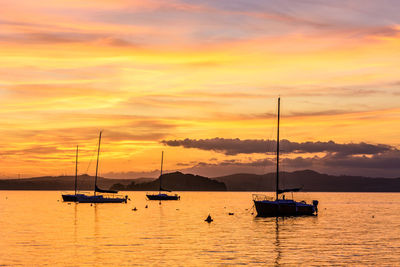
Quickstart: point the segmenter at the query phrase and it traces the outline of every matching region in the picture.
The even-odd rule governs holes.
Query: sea
[[[253,207],[252,192],[177,192],[182,198],[178,201],[148,201],[145,196],[146,192],[121,192],[129,195],[130,201],[126,204],[79,204],[62,202],[60,191],[0,191],[0,266],[225,266],[249,265],[254,266],[317,266],[331,265],[350,266],[368,265],[375,266],[400,266],[400,193],[296,193],[295,200],[319,201],[319,216],[276,218],[258,218]],[[204,222],[208,214],[214,219],[211,223]],[[272,197],[274,193],[264,193]]]

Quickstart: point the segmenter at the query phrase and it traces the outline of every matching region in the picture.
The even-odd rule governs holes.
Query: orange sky
[[[254,139],[275,139],[276,98],[282,97],[282,138],[296,142],[332,140],[340,144],[352,143],[387,144],[395,150],[399,149],[400,115],[400,4],[396,1],[336,1],[328,5],[323,1],[274,1],[262,4],[256,1],[107,1],[1,1],[0,20],[0,116],[1,178],[24,176],[73,174],[75,145],[81,148],[80,173],[94,173],[93,157],[99,131],[104,130],[100,174],[129,172],[133,175],[158,169],[161,151],[165,150],[165,169],[170,170],[192,168],[200,164],[214,164],[209,171],[194,168],[190,171],[211,175],[229,174],[238,170],[261,172],[270,170],[263,167],[239,169],[233,166],[215,171],[223,162],[248,163],[265,159],[267,155],[259,153],[229,155],[211,150],[165,146],[160,141],[167,140],[227,138]],[[382,176],[395,176],[395,171]]]

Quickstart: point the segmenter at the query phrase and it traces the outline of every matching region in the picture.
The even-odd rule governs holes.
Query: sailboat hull
[[[77,202],[78,200],[76,195],[62,195],[62,198],[64,202]]]
[[[86,195],[82,194],[62,194],[62,198],[64,202],[78,202],[79,197],[83,197]]]
[[[79,197],[78,198],[77,202],[82,203],[127,203],[128,198],[127,197],[111,197],[100,195],[92,196],[88,196],[84,195]]]
[[[150,195],[152,194],[150,194],[145,195],[147,196],[148,200],[179,200],[180,198],[180,196],[176,195],[158,194]]]
[[[293,216],[299,216],[312,215],[316,215],[317,210],[316,206],[302,202],[297,202],[293,200],[277,200],[273,201],[265,200],[260,201],[254,200],[255,207],[257,212],[257,216],[262,217],[270,217]]]

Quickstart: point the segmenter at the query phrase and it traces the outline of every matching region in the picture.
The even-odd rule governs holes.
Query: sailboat
[[[312,204],[309,204],[304,201],[297,202],[292,199],[285,199],[284,193],[289,192],[297,192],[301,190],[301,188],[283,189],[279,189],[279,137],[280,115],[280,98],[278,98],[278,118],[277,137],[276,168],[276,182],[275,199],[266,197],[265,195],[254,194],[253,197],[254,204],[257,212],[257,216],[264,217],[296,216],[311,215],[316,215],[318,211],[318,200],[313,200]]]
[[[99,158],[100,152],[100,148],[102,132],[101,131],[99,135],[98,148],[97,159],[96,168],[95,181],[94,190],[94,194],[92,195],[77,195],[77,202],[82,203],[127,203],[128,198],[127,194],[126,196],[116,195],[119,191],[111,190],[107,190],[101,189],[97,186],[98,172]],[[105,193],[109,195],[97,194],[98,193]]]
[[[76,202],[78,201],[78,197],[81,197],[85,195],[83,194],[77,194],[77,185],[78,167],[78,146],[77,144],[76,151],[76,162],[75,175],[74,190],[74,194],[62,194],[63,201],[66,202]]]
[[[163,191],[172,192],[169,190],[163,189],[162,186],[162,181],[163,157],[163,150],[162,152],[161,163],[161,167],[159,181],[159,193],[157,194],[146,194],[148,200],[179,200],[180,198],[180,196],[176,194],[174,195],[169,195],[165,193],[160,193]]]

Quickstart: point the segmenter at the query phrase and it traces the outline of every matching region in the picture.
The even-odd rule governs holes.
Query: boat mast
[[[78,164],[78,146],[77,144],[76,151],[76,165],[75,180],[75,196],[77,193],[77,180]]]
[[[94,196],[96,196],[97,181],[98,175],[98,171],[99,157],[100,149],[101,139],[102,131],[100,131],[99,137],[98,148],[97,159],[96,168],[95,179],[95,183]]]
[[[277,161],[276,164],[276,200],[278,200],[279,193],[278,195],[279,187],[279,135],[280,117],[280,96],[278,99],[278,113],[277,130],[277,146],[276,157]]]
[[[161,179],[162,175],[163,163],[163,152],[162,150],[161,165],[160,172],[159,183],[160,181],[159,186],[159,194],[161,194]]]

